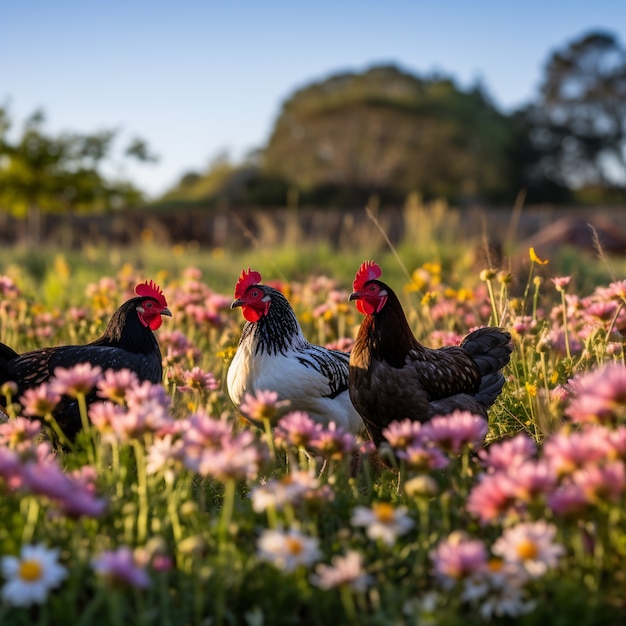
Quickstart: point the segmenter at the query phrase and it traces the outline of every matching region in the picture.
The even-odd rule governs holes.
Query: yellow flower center
[[[533,559],[537,557],[538,552],[536,544],[530,539],[526,539],[518,544],[517,549],[517,554],[521,560]]]
[[[19,570],[19,575],[21,579],[29,582],[37,580],[41,578],[42,573],[42,569],[41,565],[38,561],[32,560],[25,560],[21,562]]]
[[[286,540],[286,545],[288,550],[290,554],[297,555],[303,552],[303,546],[301,541],[296,538],[288,537]]]
[[[493,558],[488,561],[488,568],[491,572],[496,573],[500,572],[503,568],[503,562],[501,559]]]
[[[394,508],[388,503],[378,503],[373,506],[373,511],[375,515],[380,522],[387,523],[393,521],[394,517]]]

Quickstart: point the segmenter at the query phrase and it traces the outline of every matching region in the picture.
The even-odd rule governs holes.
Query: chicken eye
[[[260,290],[257,289],[253,289],[251,292],[251,296],[254,298],[258,298],[260,295]]]
[[[148,309],[150,309],[154,307],[154,303],[151,301],[147,301],[144,303],[144,307]]]

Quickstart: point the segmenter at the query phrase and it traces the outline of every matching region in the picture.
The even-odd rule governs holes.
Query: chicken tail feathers
[[[480,386],[474,397],[480,404],[486,408],[489,408],[496,400],[500,394],[505,382],[504,376],[499,372],[496,372],[482,377]]]
[[[465,351],[470,355],[477,366],[482,377],[497,372],[508,364],[512,350],[512,346],[510,333],[496,327],[486,327],[475,330],[466,336],[461,344]]]

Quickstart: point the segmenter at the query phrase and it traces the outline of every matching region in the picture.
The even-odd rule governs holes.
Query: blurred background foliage
[[[374,196],[380,207],[401,206],[416,192],[426,201],[441,198],[462,208],[474,204],[511,207],[520,192],[529,204],[623,204],[626,199],[626,47],[611,33],[592,31],[557,48],[547,59],[538,97],[518,111],[500,112],[480,83],[464,91],[447,75],[416,76],[391,65],[372,67],[362,73],[342,73],[303,87],[285,100],[267,144],[248,156],[242,163],[231,163],[226,155],[217,156],[206,171],[189,172],[161,198],[149,203],[150,209],[219,208],[242,206],[265,208],[311,206],[324,209],[364,207]],[[36,232],[41,212],[66,214],[111,212],[147,206],[143,193],[130,182],[114,178],[116,159],[155,160],[146,141],[140,138],[119,149],[116,130],[55,135],[46,132],[44,114],[36,111],[17,133],[11,132],[10,110],[0,108],[0,211],[29,221],[28,231]]]

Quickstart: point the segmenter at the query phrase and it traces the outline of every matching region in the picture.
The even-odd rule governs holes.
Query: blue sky
[[[187,170],[204,171],[214,157],[225,150],[235,162],[266,142],[283,101],[297,88],[340,71],[361,71],[374,64],[394,63],[405,70],[422,75],[437,71],[455,78],[462,88],[479,80],[502,111],[512,110],[534,97],[550,52],[591,29],[609,30],[626,46],[626,0],[567,1],[417,0],[343,0],[307,2],[272,0],[247,1],[139,0],[108,0],[104,2],[69,0],[17,0],[0,4],[0,105],[6,106],[17,125],[38,107],[45,111],[48,130],[91,132],[106,128],[120,128],[120,142],[139,134],[160,157],[157,165],[139,165],[116,170],[154,196],[166,190]]]

